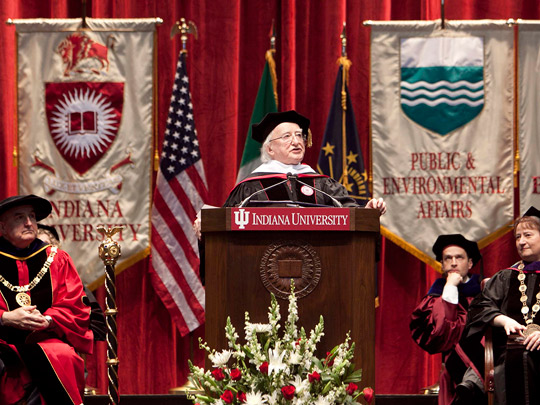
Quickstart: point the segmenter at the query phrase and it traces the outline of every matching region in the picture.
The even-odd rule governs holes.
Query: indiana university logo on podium
[[[414,37],[401,39],[401,107],[406,116],[418,124],[440,135],[445,135],[466,124],[478,116],[484,105],[484,52],[483,39],[479,37]]]

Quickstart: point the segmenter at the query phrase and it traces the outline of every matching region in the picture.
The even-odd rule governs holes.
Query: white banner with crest
[[[36,20],[16,20],[18,71],[18,161],[19,193],[40,195],[50,200],[53,207],[52,215],[42,222],[54,226],[59,235],[62,246],[72,257],[84,283],[95,287],[103,277],[103,264],[98,255],[98,245],[103,238],[96,228],[102,226],[124,225],[123,231],[114,238],[120,242],[123,254],[117,265],[118,271],[149,255],[149,248],[153,130],[153,74],[155,19],[86,19],[89,29],[82,29],[82,19]]]
[[[460,233],[483,246],[506,230],[513,217],[513,138],[512,134],[513,58],[513,32],[504,21],[485,21],[446,21],[445,29],[440,29],[440,22],[371,22],[371,84],[373,195],[385,199],[388,206],[387,214],[381,218],[382,232],[388,238],[431,265],[436,266],[431,248],[439,234]]]
[[[540,209],[540,159],[538,159],[538,153],[540,149],[540,124],[538,120],[540,107],[540,49],[538,45],[540,41],[540,21],[519,20],[518,27],[519,32],[518,39],[518,89],[519,99],[518,103],[519,119],[518,129],[519,139],[520,173],[519,185],[520,193],[520,215],[524,214],[531,205]]]

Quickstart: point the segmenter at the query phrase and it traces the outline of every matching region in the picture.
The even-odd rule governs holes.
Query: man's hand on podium
[[[377,199],[372,199],[366,204],[365,208],[371,208],[379,210],[380,214],[380,215],[384,215],[386,211],[386,204],[382,197]]]

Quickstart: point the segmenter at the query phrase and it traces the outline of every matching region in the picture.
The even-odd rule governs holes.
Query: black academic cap
[[[38,224],[38,229],[42,229],[47,231],[51,233],[54,238],[59,241],[60,241],[59,235],[55,228],[55,227],[47,225],[42,224]]]
[[[299,125],[303,132],[307,137],[310,124],[310,120],[293,110],[283,112],[269,113],[257,124],[252,124],[252,138],[258,142],[263,143],[272,130],[281,123],[288,122],[295,123]]]
[[[540,210],[537,209],[533,206],[531,206],[525,213],[523,216],[534,216],[540,218]]]
[[[466,239],[463,235],[459,234],[449,234],[445,235],[440,235],[433,246],[432,250],[436,256],[436,260],[441,261],[442,259],[442,253],[445,248],[451,245],[459,246],[464,249],[467,253],[468,257],[472,259],[473,263],[473,267],[481,259],[481,255],[477,243]]]
[[[5,199],[0,202],[0,215],[10,209],[18,206],[27,205],[31,205],[34,209],[36,217],[36,221],[39,221],[47,217],[52,211],[52,207],[49,201],[43,198],[30,194],[32,195],[22,195],[9,197]]]

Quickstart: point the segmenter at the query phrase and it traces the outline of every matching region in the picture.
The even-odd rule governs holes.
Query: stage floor
[[[119,401],[121,405],[190,405],[193,403],[183,395],[122,395]],[[375,405],[437,405],[437,395],[376,395]],[[108,397],[104,395],[86,396],[84,403],[86,405],[109,405]]]

